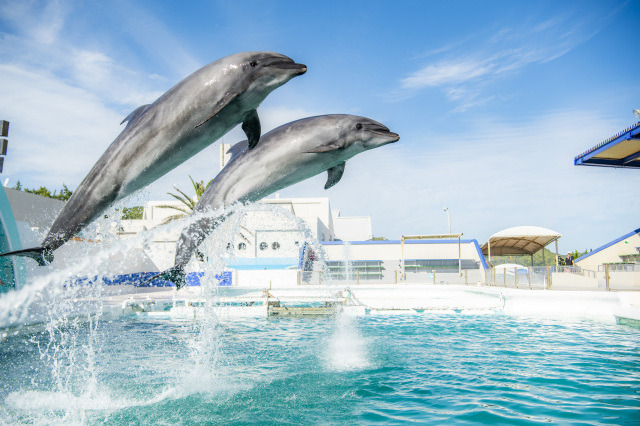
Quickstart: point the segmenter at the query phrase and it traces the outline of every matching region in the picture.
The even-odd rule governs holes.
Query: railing
[[[460,274],[457,270],[441,269],[423,270],[428,268],[424,268],[414,272],[406,271],[404,280],[402,277],[401,270],[392,270],[388,271],[384,274],[377,274],[374,276],[358,270],[350,270],[346,272],[337,273],[331,270],[327,271],[320,270],[308,271],[298,271],[298,285],[344,284],[356,285],[383,284],[421,283],[436,284],[452,284],[475,285],[484,280],[482,270],[478,269],[463,270]]]
[[[550,266],[499,268],[462,270],[462,274],[445,268],[437,269],[421,268],[414,271],[405,271],[404,280],[400,270],[392,270],[373,276],[359,270],[350,269],[339,273],[331,270],[298,271],[298,285],[347,284],[351,285],[392,284],[444,284],[481,285],[521,289],[572,290],[633,291],[640,290],[640,265],[636,264],[604,265],[597,271],[583,269],[577,266]]]

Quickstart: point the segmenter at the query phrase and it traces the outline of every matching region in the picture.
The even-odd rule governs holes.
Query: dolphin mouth
[[[381,131],[372,131],[372,133],[382,136],[388,139],[388,143],[393,143],[397,142],[400,138],[400,136],[396,133],[388,131],[385,132]]]
[[[401,137],[396,133],[392,132],[386,127],[382,125],[378,124],[365,124],[365,130],[367,131],[383,137],[389,140],[388,144],[389,143],[393,143],[398,141]]]
[[[303,64],[293,62],[285,61],[280,61],[269,64],[273,67],[285,70],[291,70],[297,75],[301,75],[307,73],[307,66]]]

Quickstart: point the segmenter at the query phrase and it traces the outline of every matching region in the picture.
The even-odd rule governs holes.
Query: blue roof
[[[583,260],[590,256],[599,252],[613,245],[634,235],[640,233],[640,228],[635,230],[616,239],[582,256],[581,256],[573,261],[576,262]]]
[[[626,168],[640,168],[640,121],[595,146],[574,158],[574,165],[585,165],[611,167]]]

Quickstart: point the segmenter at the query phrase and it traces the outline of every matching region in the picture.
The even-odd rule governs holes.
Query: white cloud
[[[118,124],[122,118],[121,114],[104,106],[102,99],[83,89],[71,86],[49,75],[27,70],[11,65],[0,65],[0,79],[4,82],[0,87],[0,110],[5,112],[3,118],[11,122],[9,151],[5,163],[5,171],[14,181],[25,177],[35,185],[60,186],[63,182],[70,186],[75,186],[119,132]]]
[[[401,92],[394,95],[398,100],[414,95],[419,91],[428,88],[439,88],[445,93],[450,101],[461,104],[452,111],[464,111],[470,107],[484,104],[492,98],[483,94],[491,83],[534,63],[545,63],[556,59],[564,55],[593,36],[598,31],[588,27],[588,23],[580,21],[572,21],[567,17],[558,17],[524,28],[504,28],[484,40],[480,37],[466,40],[452,48],[450,44],[439,50],[446,57],[438,61],[433,61],[400,80]],[[468,96],[462,97],[462,91]]]
[[[58,34],[63,27],[66,14],[66,9],[59,1],[55,0],[47,2],[40,2],[32,0],[23,0],[19,1],[8,1],[0,3],[0,13],[6,21],[17,27],[22,35],[42,44],[49,45],[55,42],[58,38]]]
[[[488,74],[493,70],[494,66],[488,61],[481,62],[472,60],[458,61],[450,61],[444,62],[433,65],[429,65],[424,68],[401,80],[403,88],[418,89],[430,86],[440,86],[461,83],[481,77]]]

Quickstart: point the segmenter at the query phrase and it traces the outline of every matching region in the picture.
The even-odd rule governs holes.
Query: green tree
[[[144,210],[143,206],[136,206],[132,207],[124,207],[122,210],[122,214],[121,219],[124,220],[138,220],[142,219],[143,215],[143,210]]]
[[[37,189],[23,188],[21,183],[18,180],[13,189],[20,190],[25,192],[63,201],[67,201],[73,193],[64,183],[62,189],[59,194],[57,190],[55,190],[52,192],[47,188],[45,186],[41,186]]]
[[[189,176],[190,179],[195,192],[195,200],[190,197],[183,191],[177,188],[174,189],[181,195],[170,193],[166,193],[182,203],[182,206],[165,205],[157,206],[160,208],[172,209],[181,212],[168,217],[162,222],[165,224],[188,215],[192,212],[197,202],[213,180],[210,180],[205,186],[204,181],[195,182],[191,176]]]

